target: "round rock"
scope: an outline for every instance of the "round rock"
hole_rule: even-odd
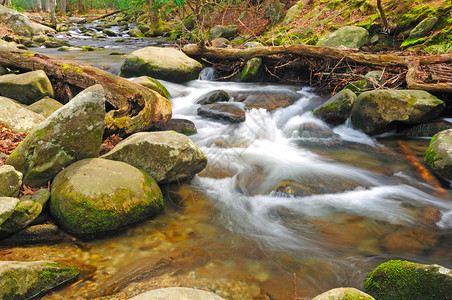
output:
[[[52,215],[63,229],[73,234],[86,234],[110,231],[151,217],[160,212],[163,205],[162,195],[160,189],[153,178],[146,173],[134,167],[122,162],[98,158],[81,160],[67,167],[56,176],[52,184],[50,207]]]
[[[191,300],[195,299],[200,300],[223,300],[225,299],[210,292],[190,288],[180,287],[171,287],[169,288],[163,288],[150,291],[128,299],[131,300],[166,300],[170,299],[187,300]]]

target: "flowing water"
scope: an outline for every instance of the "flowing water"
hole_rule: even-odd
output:
[[[161,186],[165,196],[165,212],[156,218],[126,229],[114,235],[87,242],[70,241],[50,246],[34,246],[26,249],[41,253],[40,258],[76,264],[89,276],[44,298],[59,299],[100,297],[122,299],[156,287],[180,285],[210,290],[228,299],[295,299],[308,299],[333,287],[350,286],[361,288],[366,275],[381,262],[391,259],[403,259],[452,267],[452,208],[450,183],[441,182],[442,187],[434,182],[425,180],[416,164],[421,163],[430,139],[405,139],[395,136],[372,138],[346,124],[332,128],[312,115],[312,111],[326,100],[308,87],[252,83],[217,82],[208,80],[196,80],[183,85],[161,82],[170,90],[174,118],[191,119],[199,130],[191,139],[208,156],[209,166],[188,184]],[[270,112],[262,109],[247,110],[245,123],[229,124],[197,116],[197,99],[208,91],[222,89],[233,95],[280,93],[289,95],[296,100],[293,105]],[[79,53],[73,58],[89,64],[91,60],[117,66],[107,69],[114,72],[122,61],[122,57],[108,55],[108,50]],[[203,71],[202,79],[211,79],[214,74],[208,69]],[[116,50],[129,52],[135,48],[122,44]]]

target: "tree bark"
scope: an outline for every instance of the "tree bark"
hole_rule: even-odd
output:
[[[382,5],[381,0],[377,0],[377,8],[379,12],[381,21],[382,21],[382,29],[383,31],[387,31],[389,29],[389,25],[387,19]]]
[[[122,135],[128,135],[136,132],[148,130],[164,123],[171,118],[171,102],[152,90],[118,76],[109,73],[100,69],[87,65],[83,65],[72,62],[52,59],[44,55],[21,51],[10,51],[0,50],[0,65],[16,70],[24,71],[43,70],[47,75],[51,81],[54,87],[58,87],[62,90],[69,88],[72,91],[78,92],[95,84],[101,84],[104,88],[106,95],[106,100],[110,106],[114,109],[107,112],[106,119],[107,127],[106,134],[118,133]]]
[[[402,66],[408,68],[408,72],[406,76],[407,87],[410,89],[420,89],[435,92],[452,92],[452,83],[426,84],[417,82],[415,78],[415,73],[419,66],[424,65],[444,63],[452,63],[452,53],[432,56],[406,56],[366,54],[335,48],[306,45],[300,44],[284,46],[254,47],[256,48],[238,49],[203,47],[194,44],[190,44],[183,47],[183,52],[192,57],[199,58],[204,58],[208,60],[239,60],[241,59],[248,60],[255,57],[268,57],[276,55],[291,55],[318,58],[325,58],[339,60],[346,58],[350,61],[363,65],[380,66],[386,67],[391,66]]]
[[[50,15],[51,23],[56,29],[56,18],[55,14],[56,6],[56,0],[50,0]]]

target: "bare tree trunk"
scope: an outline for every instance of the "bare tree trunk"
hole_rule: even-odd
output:
[[[11,0],[6,0],[4,5],[7,6],[13,5],[12,4]]]
[[[45,10],[46,12],[50,12],[50,0],[45,0]]]
[[[64,13],[65,15],[67,12],[67,0],[61,0],[60,3],[60,11]]]
[[[382,29],[383,31],[387,31],[389,29],[389,25],[387,19],[382,5],[381,0],[377,0],[377,7],[380,14],[380,16],[382,23]]]
[[[43,11],[42,10],[42,5],[41,0],[36,0],[36,10],[39,12]]]
[[[56,0],[50,0],[50,14],[51,24],[56,28],[57,23],[56,22],[55,12],[56,8]]]

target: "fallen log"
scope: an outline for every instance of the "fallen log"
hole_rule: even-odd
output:
[[[362,65],[385,67],[391,67],[400,66],[408,68],[406,80],[408,89],[419,89],[434,92],[452,92],[452,83],[427,83],[416,82],[415,73],[421,65],[426,65],[444,63],[452,63],[452,53],[432,56],[406,56],[370,54],[362,53],[347,49],[333,48],[299,44],[283,46],[266,46],[242,49],[203,47],[195,44],[190,44],[183,47],[183,52],[192,57],[197,58],[204,58],[208,60],[248,60],[255,57],[270,57],[276,55],[292,55],[302,57],[307,57],[329,59],[340,61],[346,58],[348,62],[353,62]]]
[[[43,70],[47,75],[55,88],[59,89],[60,99],[56,99],[64,103],[68,101],[80,91],[95,84],[101,84],[105,91],[107,104],[106,125],[106,134],[118,133],[122,135],[128,135],[137,132],[147,130],[162,124],[171,118],[172,110],[170,101],[152,90],[143,86],[89,65],[84,65],[73,62],[53,59],[44,55],[19,50],[15,51],[0,50],[0,65],[14,70],[25,71]]]
[[[113,15],[117,14],[121,12],[121,10],[117,10],[100,16],[88,18],[85,19],[89,22],[91,22],[97,20],[99,20]]]

